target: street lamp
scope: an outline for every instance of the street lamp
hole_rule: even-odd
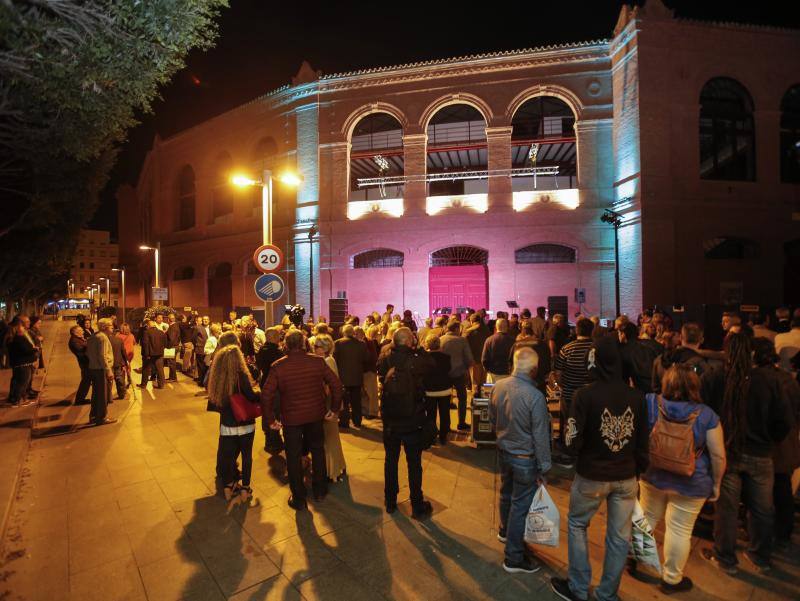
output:
[[[614,230],[615,262],[615,295],[616,313],[615,317],[620,315],[620,295],[619,252],[619,242],[618,231],[623,222],[623,218],[621,214],[610,209],[605,209],[603,215],[599,218],[602,222],[607,223],[613,226]]]
[[[122,323],[126,323],[126,302],[125,279],[125,267],[118,268],[112,268],[112,272],[119,272],[121,275],[121,283],[122,305]]]
[[[140,245],[139,249],[143,251],[154,251],[155,273],[155,288],[160,288],[160,242],[158,242],[155,247],[150,246],[146,245]],[[153,304],[157,304],[157,301]]]
[[[110,278],[108,277],[102,277],[98,279],[101,280],[105,280],[106,282],[107,294],[106,296],[107,306],[111,306],[110,299]]]
[[[231,183],[239,187],[261,186],[262,190],[262,240],[265,245],[272,244],[272,209],[273,197],[272,190],[274,177],[272,171],[264,168],[261,180],[255,180],[241,174],[236,174],[231,177]],[[298,187],[304,178],[299,174],[287,171],[280,174],[277,179],[286,185]],[[273,325],[272,301],[266,301],[264,305],[265,317],[265,328]]]

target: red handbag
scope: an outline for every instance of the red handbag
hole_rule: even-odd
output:
[[[230,403],[232,411],[238,423],[256,419],[262,415],[262,409],[260,403],[256,403],[249,401],[240,391],[230,395]]]

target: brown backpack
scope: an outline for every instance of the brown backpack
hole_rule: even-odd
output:
[[[651,432],[649,442],[649,452],[650,466],[659,469],[682,476],[690,477],[694,474],[696,467],[696,461],[702,452],[702,448],[696,451],[693,430],[693,425],[699,414],[699,410],[693,412],[687,419],[682,421],[672,420],[668,418],[664,409],[660,395],[658,401],[659,415]]]

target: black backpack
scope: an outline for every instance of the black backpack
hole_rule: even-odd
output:
[[[411,357],[398,362],[394,356],[390,356],[389,361],[390,367],[384,379],[381,401],[381,414],[383,418],[396,419],[408,419],[416,416],[418,412],[418,388]]]

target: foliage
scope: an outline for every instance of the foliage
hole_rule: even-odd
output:
[[[54,289],[64,289],[79,230],[95,212],[98,192],[104,187],[118,147],[136,121],[136,111],[149,112],[159,90],[184,64],[185,55],[193,48],[208,49],[216,37],[215,19],[226,0],[5,0],[0,5],[0,194],[5,199],[0,224],[0,298],[44,297]]]
[[[168,306],[152,306],[154,307],[147,308],[144,313],[144,319],[151,320],[155,320],[157,315],[162,315],[166,319],[169,315],[173,314],[177,315],[177,311],[173,308]]]

